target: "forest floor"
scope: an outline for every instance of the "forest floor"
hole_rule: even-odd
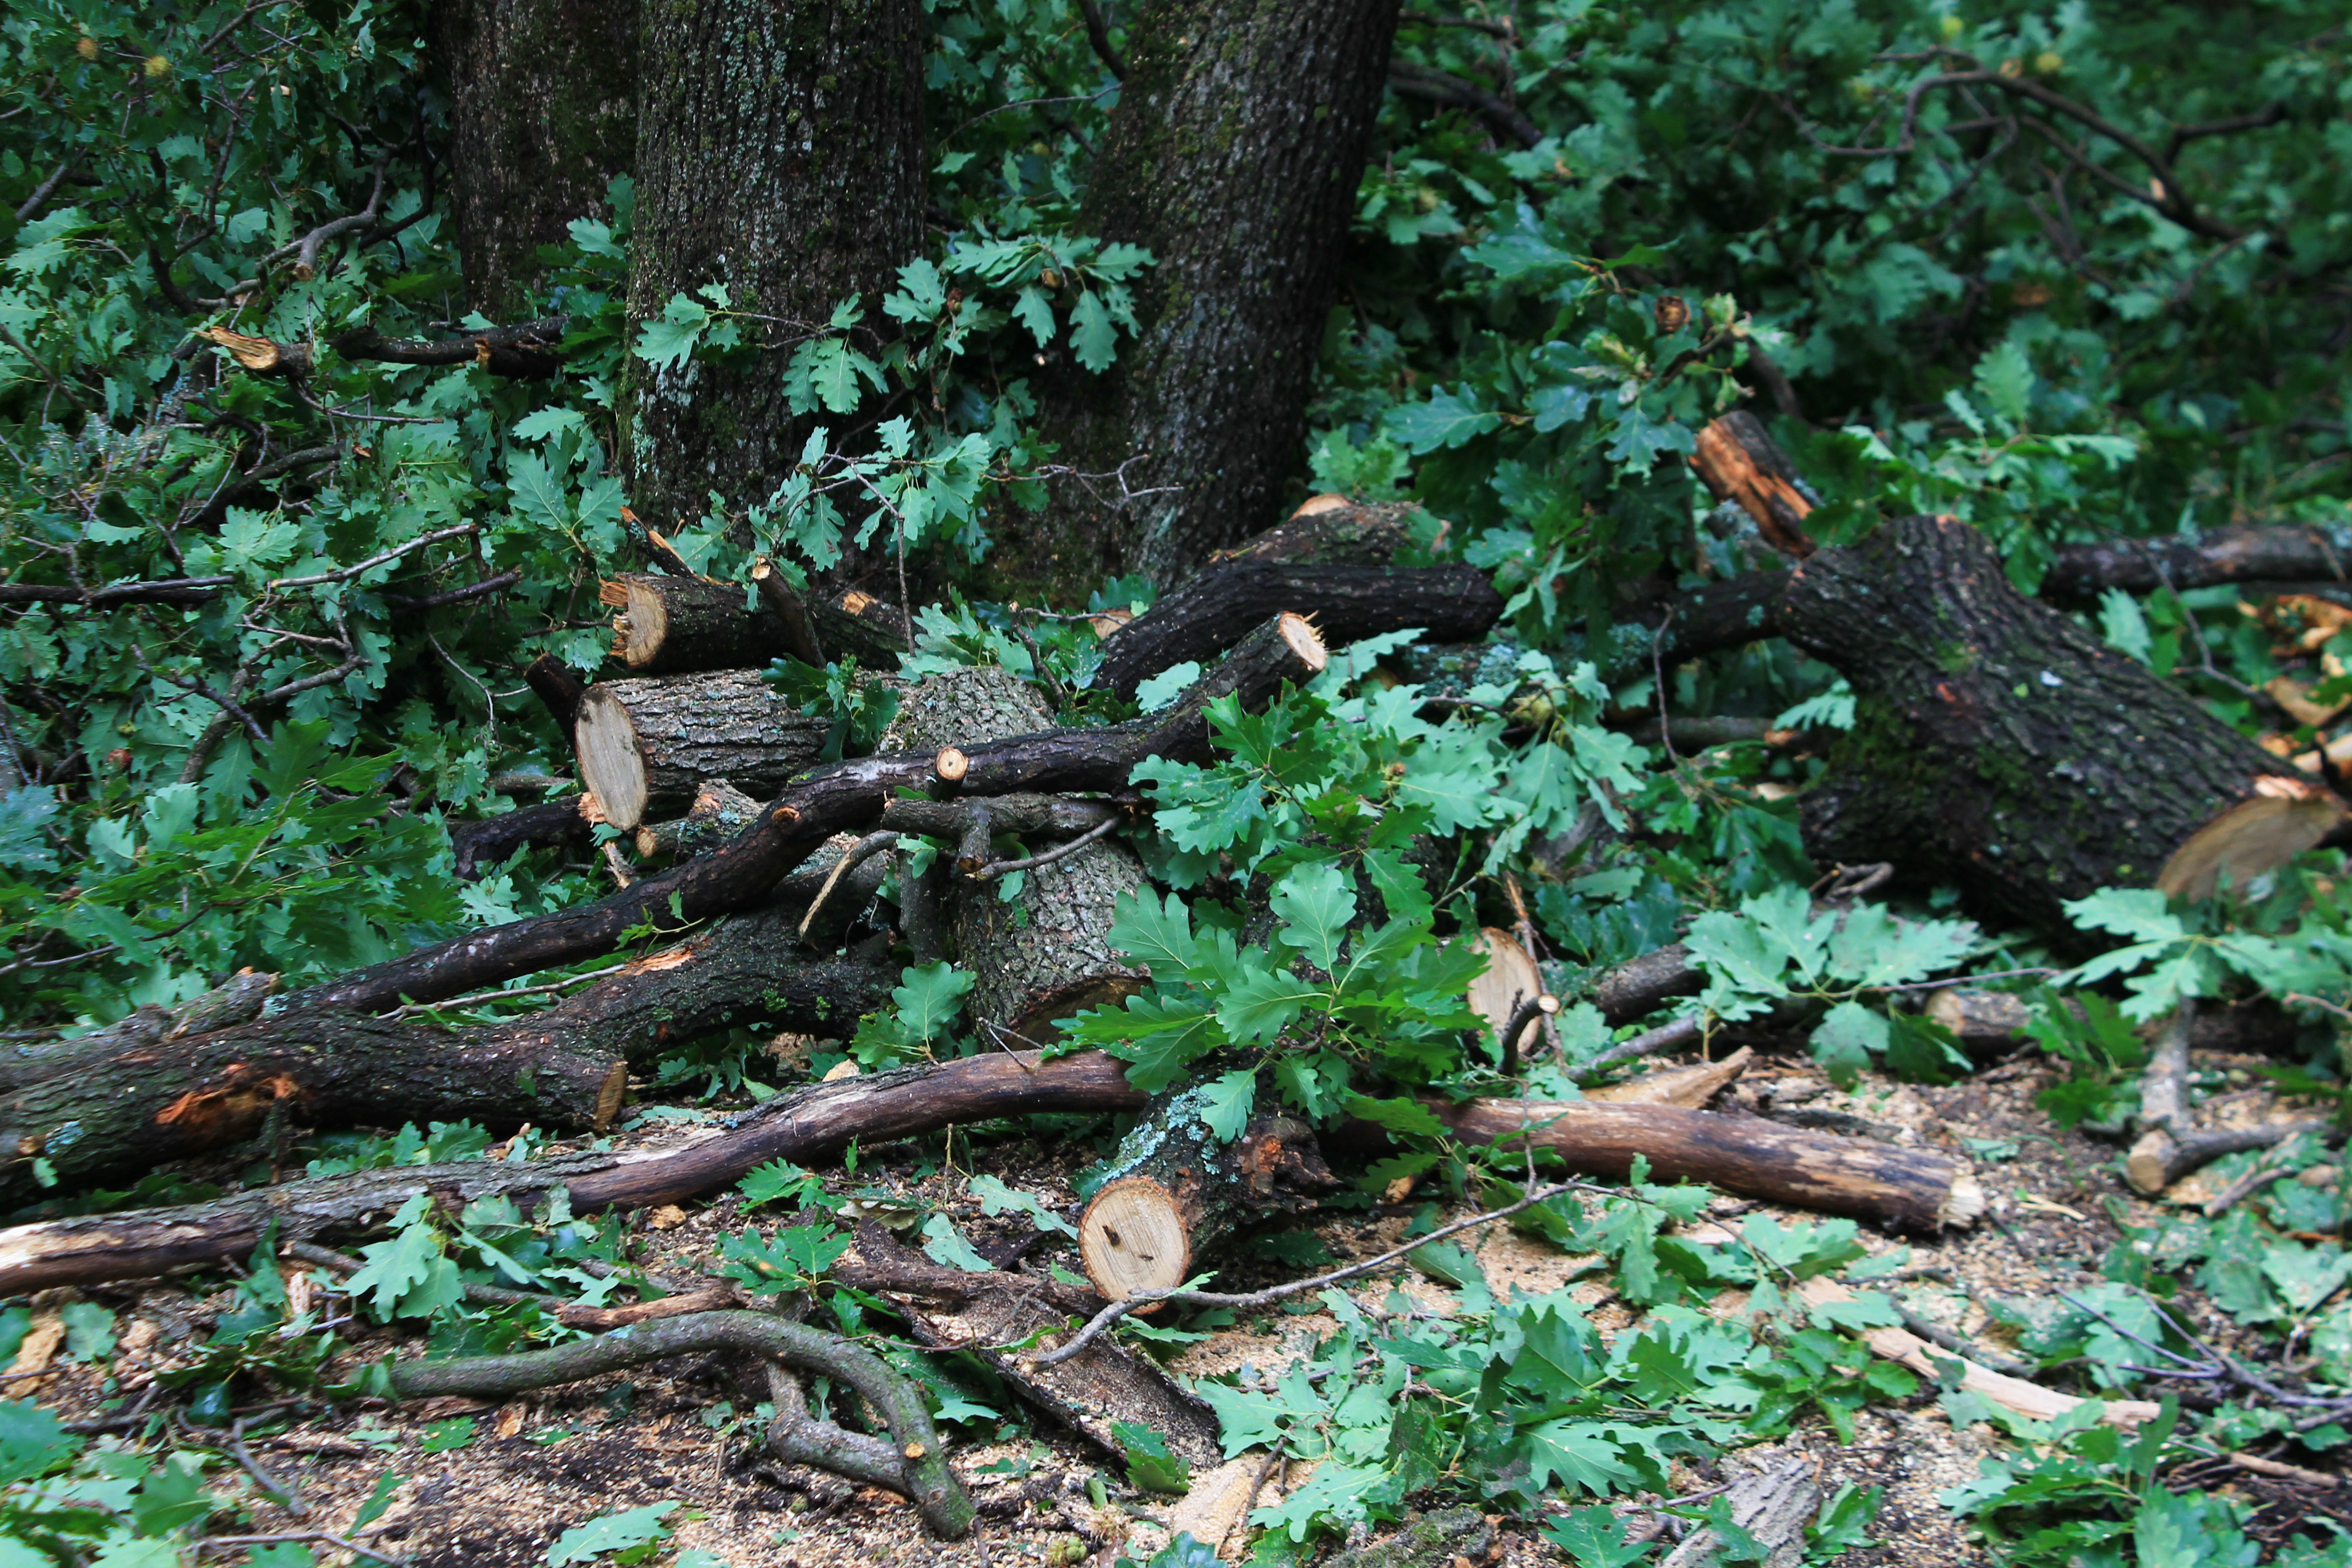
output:
[[[460,1399],[308,1408],[280,1432],[247,1439],[252,1461],[304,1500],[304,1519],[251,1489],[256,1530],[346,1530],[387,1472],[403,1477],[365,1543],[415,1568],[538,1568],[562,1531],[614,1510],[675,1499],[675,1545],[706,1550],[736,1568],[806,1568],[863,1563],[1113,1564],[1122,1553],[1142,1563],[1179,1527],[1201,1531],[1210,1494],[1244,1490],[1256,1455],[1196,1479],[1192,1498],[1145,1497],[1123,1486],[1123,1467],[1062,1432],[966,1424],[951,1451],[983,1515],[974,1538],[952,1544],[929,1540],[899,1499],[764,1458],[754,1426],[730,1424],[766,1394],[727,1356],[689,1356],[499,1405]],[[2038,1298],[2092,1282],[2121,1230],[2159,1217],[2121,1184],[2115,1145],[2057,1131],[2032,1102],[2049,1075],[2037,1058],[2023,1058],[1948,1088],[1919,1087],[1866,1076],[1850,1093],[1834,1090],[1806,1060],[1761,1059],[1733,1092],[1745,1103],[1793,1101],[1896,1142],[1942,1147],[1972,1159],[1991,1199],[1985,1220],[1938,1238],[1862,1234],[1873,1254],[1907,1247],[1909,1260],[1888,1278],[1910,1309],[1986,1346],[2008,1348],[1982,1303]],[[1862,1411],[1850,1447],[1815,1417],[1781,1442],[1679,1464],[1675,1479],[1686,1496],[1793,1456],[1816,1461],[1826,1490],[1843,1481],[1885,1489],[1870,1542],[1835,1560],[1842,1567],[1938,1568],[1986,1560],[1937,1494],[1968,1480],[2005,1441],[1983,1426],[1955,1430],[1932,1390]],[[83,1293],[117,1312],[111,1358],[16,1369],[12,1391],[75,1421],[189,1360],[227,1300],[161,1283]],[[1466,1237],[1498,1299],[1569,1289],[1606,1336],[1633,1320],[1591,1264],[1498,1224]],[[904,1146],[869,1152],[854,1181],[864,1194],[881,1186],[952,1215],[975,1245],[1029,1229],[1021,1216],[983,1219],[958,1172]],[[1210,1334],[1170,1363],[1183,1376],[1280,1370],[1338,1325],[1311,1310]],[[720,1241],[747,1222],[732,1198],[632,1216],[647,1268],[690,1279],[716,1269]],[[957,1150],[958,1161],[1064,1208],[1086,1151],[1023,1141]],[[1401,1207],[1331,1219],[1317,1234],[1340,1262],[1374,1255],[1402,1239],[1410,1214]],[[2350,1512],[2312,1487],[2244,1475],[2223,1478],[2279,1519]],[[1400,1289],[1441,1312],[1454,1298],[1435,1281],[1402,1270],[1354,1279],[1348,1289],[1369,1307]],[[1487,1562],[1512,1566],[1563,1561],[1531,1525],[1503,1521]],[[1225,1255],[1218,1289],[1257,1289],[1294,1274],[1241,1247]],[[393,1348],[394,1331],[349,1321],[339,1377]],[[1815,1216],[1718,1197],[1696,1225],[1761,1212],[1794,1224]],[[2174,1307],[2227,1345],[2231,1326],[2189,1291]],[[2258,1115],[2266,1096],[2248,1087],[2218,1097],[2213,1111]],[[37,1325],[78,1297],[55,1290],[33,1299]],[[1301,1479],[1296,1464],[1266,1479],[1260,1505]],[[1224,1543],[1229,1559],[1246,1557],[1240,1528]],[[1729,1292],[1711,1310],[1737,1313],[1744,1297]],[[1109,1501],[1088,1500],[1097,1477]]]

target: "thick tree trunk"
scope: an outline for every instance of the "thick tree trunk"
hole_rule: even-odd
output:
[[[1127,847],[1103,839],[1024,872],[1017,894],[1007,900],[1002,883],[969,879],[985,862],[997,832],[1017,832],[1010,814],[1001,828],[988,800],[963,802],[961,837],[971,843],[973,854],[960,857],[950,928],[959,960],[975,976],[967,1008],[976,1024],[1024,1046],[1047,1045],[1053,1020],[1097,1005],[1115,1004],[1140,990],[1145,972],[1113,952],[1108,936],[1119,900],[1140,890],[1147,883],[1141,865]],[[955,669],[929,678],[905,692],[888,742],[919,751],[1003,740],[1049,728],[1052,715],[1035,690],[1002,668]]]
[[[803,714],[755,670],[733,670],[601,682],[585,692],[572,733],[583,782],[596,797],[605,820],[623,832],[688,808],[707,781],[720,779],[764,798],[821,757],[829,727],[826,720]]]
[[[923,116],[923,12],[914,0],[709,0],[646,6],[637,170],[638,204],[629,311],[633,326],[658,318],[672,295],[721,284],[732,309],[821,330],[842,300],[857,298],[877,319],[877,295],[921,248],[927,165]],[[796,328],[747,321],[753,340],[772,342],[727,368],[697,361],[660,372],[632,359],[625,442],[635,509],[658,528],[671,528],[704,515],[713,491],[733,505],[764,501],[797,462],[811,423],[792,414],[784,385]]]
[[[2070,618],[2016,594],[1983,536],[1951,519],[1915,517],[1888,521],[1859,544],[1821,552],[1788,577],[1774,619],[1780,631],[1847,676],[1858,698],[1856,722],[1833,750],[1830,774],[1802,802],[1807,849],[1822,863],[1891,861],[1908,876],[1955,883],[1976,910],[2058,933],[2072,929],[2059,904],[2110,885],[2152,886],[2201,897],[2224,875],[2236,886],[2316,843],[2343,816],[2342,804],[2136,662],[2109,649]]]
[[[1003,542],[1007,577],[1039,584],[1093,584],[1107,568],[1145,572],[1162,582],[1275,518],[1282,489],[1299,466],[1304,409],[1389,60],[1397,0],[1157,0],[1132,29],[1129,72],[1098,153],[1083,217],[1087,231],[1151,250],[1157,262],[1143,278],[1139,298],[1139,340],[1121,342],[1118,362],[1103,381],[1074,371],[1057,397],[1065,459],[1085,472],[1121,472],[1124,486],[1096,481],[1104,498],[1174,487],[1129,500],[1097,500],[1085,487],[1066,484],[1041,525]]]
[[[450,195],[468,300],[478,310],[501,321],[528,307],[541,271],[537,247],[564,241],[572,220],[603,216],[612,177],[630,171],[636,154],[639,7],[631,0],[437,0],[430,18],[433,41],[451,91]]]

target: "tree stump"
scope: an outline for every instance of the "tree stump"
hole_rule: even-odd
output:
[[[584,693],[572,733],[582,777],[614,828],[630,832],[650,818],[672,815],[688,807],[707,780],[725,778],[744,793],[772,798],[787,780],[819,761],[829,727],[824,720],[803,714],[752,669],[599,682]]]

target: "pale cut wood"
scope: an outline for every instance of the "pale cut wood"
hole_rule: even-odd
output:
[[[2345,804],[2322,785],[2277,775],[2262,775],[2253,780],[2252,795],[2213,817],[2171,854],[2158,879],[2157,887],[2168,895],[2200,900],[2211,897],[2225,878],[2231,888],[2242,890],[2253,879],[2275,869],[2318,844],[2345,819]]]
[[[1472,944],[1488,959],[1486,969],[1471,982],[1466,994],[1470,1006],[1484,1017],[1498,1047],[1503,1046],[1501,1037],[1518,1004],[1546,992],[1538,968],[1523,946],[1508,932],[1496,927],[1482,928]],[[1526,1025],[1517,1044],[1518,1057],[1524,1059],[1543,1038],[1540,1017]]]
[[[1081,1256],[1086,1274],[1107,1300],[1121,1300],[1140,1291],[1182,1285],[1192,1258],[1185,1221],[1174,1196],[1157,1180],[1139,1176],[1118,1179],[1103,1186],[1087,1210],[1080,1227]]]
[[[1931,1360],[1929,1342],[1897,1326],[1864,1330],[1864,1339],[1874,1352],[1932,1380],[1938,1376],[1936,1362],[1959,1361],[1964,1368],[1962,1386],[2016,1414],[2036,1421],[2052,1421],[2089,1403],[2082,1398],[1986,1368],[1973,1361],[1937,1349]],[[2144,1400],[2112,1399],[2105,1401],[2101,1420],[2112,1426],[2135,1426],[2161,1414],[2161,1406]],[[1830,1304],[1854,1300],[1854,1292],[1823,1277],[1800,1281],[1796,1293],[1811,1305]]]
[[[1584,1099],[1606,1103],[1664,1105],[1698,1110],[1744,1073],[1755,1058],[1752,1048],[1744,1047],[1721,1061],[1664,1068],[1622,1084],[1584,1090]]]
[[[1816,1462],[1794,1458],[1769,1470],[1752,1473],[1731,1484],[1727,1500],[1734,1523],[1748,1532],[1757,1546],[1764,1549],[1763,1568],[1801,1568],[1805,1557],[1804,1530],[1818,1511],[1822,1499]],[[1660,1568],[1708,1568],[1723,1561],[1726,1543],[1716,1529],[1696,1529],[1660,1564]]]

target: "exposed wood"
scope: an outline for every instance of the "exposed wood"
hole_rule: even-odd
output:
[[[1691,465],[1717,500],[1738,504],[1755,522],[1767,543],[1780,552],[1801,560],[1813,554],[1818,548],[1803,530],[1802,521],[1818,502],[1759,420],[1742,410],[1712,420],[1698,432]]]
[[[1487,956],[1487,966],[1471,984],[1466,996],[1471,1007],[1486,1020],[1493,1042],[1503,1056],[1529,1056],[1542,1038],[1540,1019],[1524,1021],[1517,1041],[1505,1040],[1506,1026],[1523,1003],[1546,994],[1545,984],[1533,959],[1508,931],[1488,926],[1478,932],[1473,943]]]
[[[2189,1038],[2196,1010],[2194,1000],[2183,998],[2157,1032],[2141,1079],[2137,1121],[2140,1133],[2126,1156],[2126,1179],[2143,1194],[2155,1195],[2187,1168],[2179,1159],[2181,1139],[2189,1132],[2187,1094],[2190,1067]]]
[[[813,633],[825,649],[855,657],[863,668],[893,669],[912,647],[912,630],[907,615],[898,606],[858,590],[852,590],[834,597],[816,597],[809,605]]]
[[[1874,1354],[1895,1362],[1932,1381],[1940,1378],[1937,1363],[1958,1362],[1964,1370],[1962,1387],[2032,1420],[2048,1422],[2067,1415],[2087,1403],[2081,1398],[1985,1367],[1970,1359],[1935,1349],[1927,1342],[1904,1329],[1890,1326],[1866,1329],[1863,1337]],[[2162,1407],[2151,1402],[2128,1399],[2105,1400],[2100,1420],[2114,1426],[2133,1426],[2160,1415]],[[1832,1280],[1817,1277],[1799,1282],[1795,1291],[1810,1304],[1829,1304],[1854,1300],[1854,1292]]]
[[[1098,1173],[1103,1177],[1078,1226],[1084,1271],[1106,1301],[1122,1300],[1139,1291],[1172,1288],[1202,1270],[1202,1258],[1240,1226],[1302,1210],[1335,1183],[1307,1126],[1285,1116],[1264,1116],[1252,1121],[1232,1142],[1221,1142],[1203,1119],[1208,1090],[1196,1087],[1158,1100]]]
[[[1125,1454],[1114,1427],[1122,1422],[1159,1432],[1174,1455],[1196,1468],[1213,1467],[1220,1457],[1219,1428],[1213,1411],[1149,1359],[1099,1338],[1071,1361],[1046,1367],[994,1347],[1037,1342],[1037,1348],[1051,1348],[1073,1315],[1088,1316],[1102,1304],[1088,1290],[1027,1275],[971,1272],[943,1268],[899,1244],[869,1220],[859,1226],[855,1250],[838,1262],[834,1276],[846,1284],[890,1298],[926,1346],[972,1352],[1024,1399],[1113,1459]]]
[[[588,841],[592,838],[592,826],[583,808],[587,796],[576,792],[539,805],[515,809],[496,816],[456,824],[450,830],[457,878],[468,881],[500,865],[520,847]]]
[[[436,944],[290,997],[287,1005],[392,1006],[405,999],[429,1002],[604,952],[643,922],[698,921],[756,903],[829,837],[868,827],[902,788],[926,792],[937,785],[936,753],[903,752],[858,759],[811,771],[772,803],[759,824],[710,853],[604,899]],[[1324,668],[1325,653],[1312,629],[1296,616],[1269,621],[1170,708],[1125,726],[1055,731],[981,747],[959,785],[967,796],[1020,793],[1101,793],[1123,790],[1136,763],[1150,756],[1201,761],[1212,754],[1206,704],[1230,694],[1246,710],[1260,706],[1288,683],[1302,682]]]
[[[820,758],[829,726],[824,719],[804,714],[754,669],[730,670],[600,682],[586,691],[572,731],[583,784],[595,795],[607,822],[623,832],[688,807],[707,780],[725,778],[741,790],[767,797]]]
[[[1731,1193],[1925,1232],[1969,1225],[1984,1211],[1985,1193],[1965,1164],[1943,1153],[1805,1131],[1755,1118],[1733,1118],[1669,1106],[1612,1104],[1589,1100],[1545,1102],[1490,1100],[1430,1107],[1459,1137],[1516,1150],[1527,1142],[1556,1154],[1576,1174],[1622,1178],[1637,1155],[1647,1159],[1654,1179],[1700,1181]]]
[[[751,826],[763,809],[761,803],[735,789],[728,779],[711,779],[701,784],[684,817],[673,821],[640,826],[634,837],[637,853],[644,858],[690,857],[732,837]]]
[[[2264,776],[2253,780],[2253,794],[2225,808],[2172,852],[2156,879],[2156,886],[2167,894],[2196,900],[2209,898],[2224,884],[2242,891],[2252,879],[2286,863],[2328,837],[2346,819],[2346,805],[2329,788],[2297,778]]]
[[[698,577],[625,574],[600,584],[600,602],[615,609],[614,657],[642,676],[733,669],[761,665],[790,648],[782,621],[765,610],[747,607],[741,587]]]
[[[1724,1089],[1738,1080],[1755,1058],[1752,1048],[1743,1047],[1725,1059],[1660,1069],[1623,1083],[1584,1090],[1584,1100],[1606,1103],[1664,1105],[1696,1109],[1704,1106]]]
[[[240,368],[255,375],[299,381],[308,378],[314,367],[314,357],[308,344],[279,342],[234,331],[225,327],[215,325],[194,330],[189,335],[225,349]]]

